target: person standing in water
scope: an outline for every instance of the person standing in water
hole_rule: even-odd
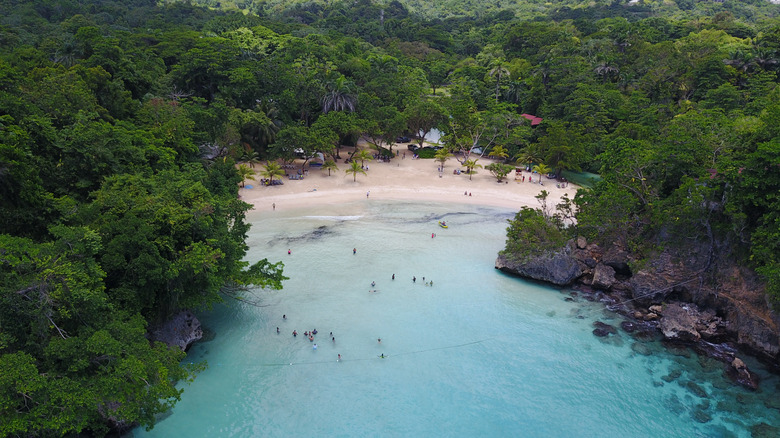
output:
[[[353,248],[353,255],[357,254],[356,253],[356,248]]]

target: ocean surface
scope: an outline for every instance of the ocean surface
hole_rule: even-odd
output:
[[[621,318],[571,290],[559,290],[511,277],[493,269],[497,252],[504,247],[506,222],[515,212],[492,208],[446,204],[437,205],[365,200],[309,209],[250,212],[249,260],[284,261],[287,280],[282,291],[251,291],[246,298],[258,301],[258,306],[232,301],[199,315],[208,337],[192,347],[186,360],[209,364],[191,383],[180,383],[184,391],[180,403],[150,431],[135,429],[128,437],[352,437],[375,436],[400,437],[747,437],[780,425],[777,379],[748,358],[746,363],[762,376],[762,390],[753,393],[736,386],[724,377],[722,364],[687,351],[666,352],[655,339],[637,341],[619,328]],[[618,333],[605,339],[592,335],[595,320],[618,326]],[[315,328],[314,342],[302,334]],[[439,227],[437,221],[445,220],[449,229]]]

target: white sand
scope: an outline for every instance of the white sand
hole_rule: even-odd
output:
[[[260,184],[262,166],[255,167],[257,181],[247,180],[246,185],[253,185],[251,189],[241,188],[239,194],[244,201],[254,205],[255,210],[271,210],[274,203],[278,210],[355,201],[366,198],[366,193],[370,193],[369,200],[404,200],[472,204],[501,207],[517,211],[523,206],[538,208],[539,203],[535,196],[545,189],[549,194],[548,203],[554,206],[565,193],[572,199],[579,187],[570,183],[566,189],[556,187],[556,181],[542,177],[543,186],[538,183],[539,175],[524,171],[525,182],[515,180],[516,175],[513,170],[501,184],[488,170],[478,168],[470,180],[464,169],[454,157],[446,162],[440,178],[438,170],[440,163],[432,159],[413,159],[405,144],[394,146],[394,151],[406,152],[406,159],[399,156],[388,162],[367,161],[367,175],[358,174],[355,182],[352,175],[343,171],[349,167],[344,162],[353,148],[342,148],[338,172],[332,171],[330,177],[327,170],[306,166],[309,171],[303,180],[293,180],[283,177],[284,185],[264,186]],[[296,174],[304,160],[296,160],[294,169],[284,169],[290,174]],[[478,164],[486,166],[494,161],[480,157]],[[452,174],[455,169],[462,170],[460,175]],[[533,177],[534,183],[528,183],[529,177]]]

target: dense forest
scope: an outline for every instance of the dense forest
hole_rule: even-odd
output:
[[[0,0],[0,370],[0,436],[56,436],[85,432],[96,435],[138,424],[150,427],[181,395],[173,382],[193,377],[196,368],[180,365],[184,352],[148,340],[147,331],[180,309],[196,309],[240,294],[249,285],[279,289],[283,280],[282,265],[263,260],[245,263],[248,205],[236,197],[241,176],[235,164],[321,152],[336,159],[339,146],[364,135],[381,153],[390,154],[398,135],[421,136],[435,127],[443,132],[444,147],[466,160],[476,150],[557,173],[565,170],[598,172],[603,180],[571,201],[567,212],[576,214],[577,232],[604,243],[619,242],[639,254],[690,241],[709,243],[713,252],[758,271],[771,297],[780,297],[780,19],[778,6],[764,1],[586,2],[370,1],[152,1]],[[521,114],[540,116],[544,122],[534,127]],[[540,218],[524,212],[530,227]]]

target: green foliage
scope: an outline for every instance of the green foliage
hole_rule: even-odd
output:
[[[442,130],[444,150],[422,149],[419,156],[445,160],[449,150],[473,175],[478,151],[532,165],[542,173],[584,169],[601,173],[602,180],[554,215],[541,196],[542,212],[521,211],[510,229],[517,254],[560,244],[562,221],[576,215],[576,232],[598,241],[621,244],[638,253],[676,243],[697,242],[758,270],[773,296],[780,296],[778,141],[780,137],[780,34],[775,5],[768,2],[675,2],[630,5],[572,2],[348,1],[134,0],[130,1],[0,2],[0,207],[0,317],[0,410],[2,435],[105,434],[107,424],[153,424],[154,415],[173,404],[179,395],[171,382],[188,374],[177,365],[181,354],[144,341],[145,326],[180,308],[206,306],[227,296],[237,298],[249,284],[278,289],[284,279],[281,263],[244,261],[247,205],[236,198],[243,177],[234,160],[293,159],[298,148],[308,157],[319,151],[338,159],[338,148],[366,135],[382,154],[390,153],[397,136]],[[273,161],[260,172],[267,179],[285,174]],[[492,164],[488,168],[500,181],[507,167]],[[543,118],[543,124],[531,127],[523,112]],[[354,159],[346,173],[356,176],[364,171]]]
[[[523,207],[509,223],[507,230],[507,239],[505,249],[499,253],[512,260],[523,261],[546,251],[552,251],[560,249],[568,238],[568,234],[554,221],[546,217],[540,210]]]

